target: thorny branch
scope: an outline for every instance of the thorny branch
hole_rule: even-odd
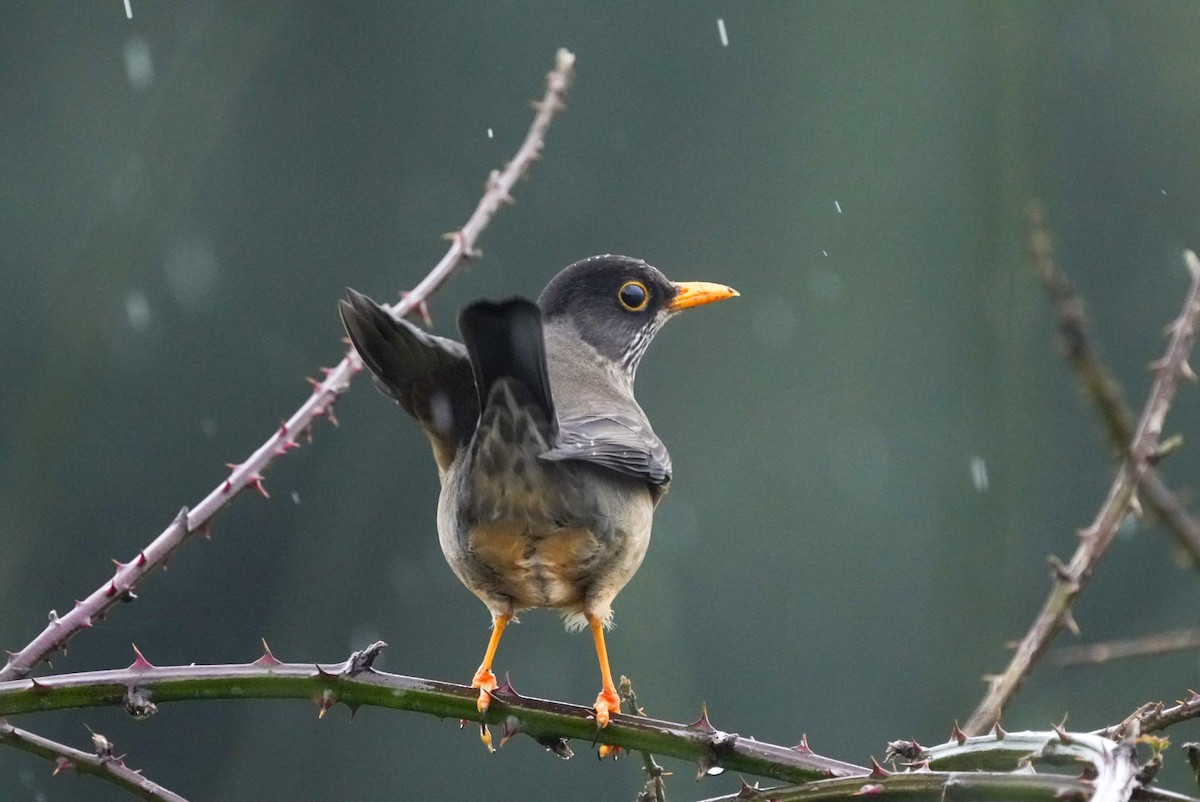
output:
[[[353,712],[363,705],[414,711],[446,718],[503,723],[507,735],[526,734],[545,746],[568,738],[648,752],[789,782],[867,774],[868,768],[815,754],[806,744],[793,749],[714,729],[706,716],[694,726],[620,714],[603,730],[598,732],[591,708],[520,696],[508,685],[496,691],[491,708],[482,718],[477,708],[478,691],[467,686],[379,672],[352,659],[336,664],[282,663],[266,650],[261,658],[250,664],[153,667],[142,655],[128,668],[0,682],[0,716],[99,706],[122,706],[138,715],[150,715],[164,703],[189,700],[287,698],[316,702],[320,717],[341,702]],[[372,659],[381,646],[370,649]]]
[[[1053,238],[1047,226],[1042,206],[1035,201],[1027,209],[1027,245],[1032,266],[1047,295],[1056,318],[1065,355],[1088,396],[1101,414],[1110,439],[1115,447],[1124,451],[1132,441],[1134,426],[1133,412],[1125,401],[1118,382],[1101,358],[1091,335],[1086,307],[1070,280],[1056,263]],[[1145,471],[1140,487],[1146,506],[1174,537],[1178,548],[1190,567],[1200,569],[1200,522],[1190,514],[1178,496],[1169,489],[1153,465]]]
[[[93,741],[97,752],[91,753],[70,747],[13,726],[0,718],[0,742],[26,752],[45,758],[55,763],[54,774],[69,771],[95,776],[121,788],[140,798],[157,802],[188,802],[185,798],[149,780],[138,771],[127,767],[123,761],[123,756],[114,755],[113,745],[101,735],[93,733]]]
[[[1148,469],[1159,453],[1163,422],[1181,378],[1193,379],[1194,374],[1187,361],[1195,341],[1197,318],[1200,314],[1200,260],[1190,250],[1184,255],[1192,280],[1181,312],[1170,328],[1170,341],[1164,356],[1152,365],[1157,374],[1125,459],[1093,522],[1080,533],[1080,543],[1068,564],[1053,560],[1053,587],[1032,625],[1019,643],[1009,664],[1003,673],[990,679],[986,694],[964,728],[968,734],[980,734],[998,720],[1001,710],[1062,627],[1075,628],[1070,608],[1114,538],[1119,526],[1135,502],[1135,495]]]
[[[278,457],[299,446],[301,435],[310,438],[313,426],[324,415],[336,423],[332,408],[363,365],[352,348],[337,366],[325,370],[324,380],[310,379],[314,392],[252,455],[233,467],[230,475],[193,508],[184,507],[163,532],[128,562],[117,562],[113,577],[63,615],[51,614],[49,623],[37,637],[17,652],[9,652],[7,662],[0,671],[0,681],[26,677],[55,651],[65,649],[72,635],[102,619],[118,602],[136,599],[132,591],[144,578],[166,564],[168,558],[197,532],[207,534],[211,519],[245,489],[252,488],[266,496],[262,474]],[[555,115],[564,107],[564,99],[574,77],[574,54],[560,48],[532,124],[516,155],[503,170],[492,172],[478,206],[462,228],[447,237],[452,241],[444,257],[414,289],[388,310],[398,317],[423,309],[423,303],[457,271],[465,261],[477,256],[476,241],[501,206],[512,203],[513,187],[541,155],[546,132]]]

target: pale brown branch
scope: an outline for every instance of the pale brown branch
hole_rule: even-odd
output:
[[[170,556],[197,532],[206,533],[211,519],[242,491],[250,487],[266,495],[261,476],[278,457],[299,446],[321,416],[332,416],[333,406],[363,365],[352,348],[336,367],[326,370],[323,381],[312,380],[313,394],[255,451],[232,470],[231,474],[193,508],[184,507],[162,533],[128,562],[118,563],[113,576],[63,616],[52,614],[50,622],[39,635],[17,652],[10,652],[6,663],[0,671],[0,681],[23,678],[58,649],[64,649],[72,635],[102,619],[119,601],[135,599],[132,592],[144,578],[165,564]],[[451,243],[444,257],[402,301],[388,308],[399,318],[418,308],[460,268],[464,261],[478,254],[474,244],[500,207],[510,202],[516,182],[527,173],[542,151],[546,132],[555,114],[565,107],[564,100],[574,76],[574,54],[560,48],[532,125],[515,156],[502,170],[492,172],[478,206],[461,229],[450,236]]]
[[[1110,440],[1115,447],[1124,451],[1132,440],[1134,425],[1133,412],[1125,401],[1119,383],[1102,359],[1091,335],[1086,306],[1070,280],[1056,263],[1053,240],[1041,205],[1035,201],[1030,204],[1027,213],[1027,243],[1031,264],[1048,297],[1056,319],[1065,355],[1086,394],[1100,413]],[[1145,471],[1140,489],[1147,508],[1174,537],[1177,547],[1190,568],[1200,569],[1200,523],[1166,484],[1154,466]]]
[[[1159,450],[1163,423],[1181,379],[1193,375],[1187,360],[1195,341],[1197,318],[1200,314],[1200,261],[1193,252],[1184,254],[1192,280],[1181,312],[1170,328],[1170,341],[1164,356],[1153,365],[1156,376],[1126,456],[1093,522],[1080,533],[1080,541],[1070,563],[1053,563],[1053,587],[1031,627],[1021,640],[1004,672],[990,680],[987,692],[964,728],[969,734],[979,734],[996,723],[1003,707],[1013,695],[1058,631],[1069,622],[1071,604],[1090,578],[1135,500],[1136,491]]]
[[[1118,724],[1096,731],[1096,733],[1108,737],[1121,737],[1129,731],[1130,725],[1136,722],[1138,731],[1142,733],[1157,732],[1175,724],[1200,717],[1200,694],[1190,690],[1187,699],[1177,701],[1173,707],[1166,707],[1162,701],[1144,704]]]
[[[47,759],[55,764],[54,775],[67,770],[97,777],[127,791],[140,798],[154,802],[188,802],[185,798],[149,780],[138,771],[128,768],[121,757],[110,754],[111,743],[103,754],[85,752],[13,726],[0,718],[0,742],[21,750]]]
[[[1051,656],[1051,663],[1058,666],[1095,665],[1126,658],[1161,655],[1179,651],[1200,649],[1200,629],[1186,629],[1132,638],[1068,647],[1055,651]]]

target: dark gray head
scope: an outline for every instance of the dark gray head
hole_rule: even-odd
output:
[[[579,335],[602,355],[619,365],[632,377],[648,345],[667,320],[678,311],[736,296],[737,292],[727,286],[702,282],[671,282],[656,268],[639,259],[616,255],[600,255],[581,260],[565,268],[546,286],[538,301],[545,325],[568,321],[573,324]]]

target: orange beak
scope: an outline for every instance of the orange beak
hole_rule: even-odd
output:
[[[728,299],[740,295],[737,291],[725,285],[706,282],[679,282],[674,284],[677,294],[667,308],[672,312],[676,312],[689,308]]]

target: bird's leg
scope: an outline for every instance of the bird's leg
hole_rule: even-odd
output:
[[[607,726],[611,715],[620,712],[620,699],[612,679],[604,636],[603,623],[601,619],[589,614],[587,618],[594,639],[602,677],[602,689],[595,702],[596,720],[599,727],[603,728]]]
[[[482,662],[471,683],[471,687],[479,689],[479,697],[477,701],[477,708],[480,713],[484,713],[488,710],[491,699],[491,691],[495,690],[498,684],[495,676],[491,669],[499,642],[506,626],[513,617],[511,613],[505,613],[494,617],[492,633]]]

